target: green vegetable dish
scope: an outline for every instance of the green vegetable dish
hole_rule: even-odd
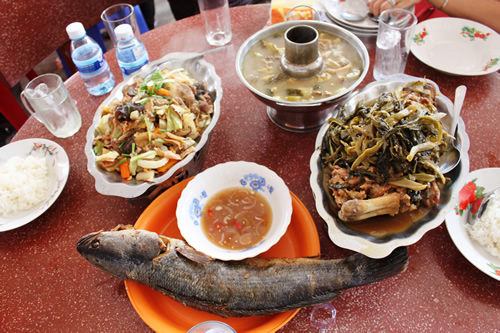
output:
[[[398,88],[394,91],[381,94],[376,100],[366,103],[361,101],[352,113],[346,114],[344,107],[340,110],[338,118],[329,118],[329,128],[324,137],[321,149],[321,155],[324,166],[324,186],[332,196],[332,205],[338,213],[339,218],[345,222],[355,222],[381,215],[394,215],[416,210],[422,207],[430,209],[439,203],[441,187],[448,181],[440,171],[437,164],[441,156],[449,150],[450,135],[444,130],[440,119],[447,115],[438,111],[435,104],[435,88],[425,82],[417,81]]]
[[[109,172],[119,172],[122,179],[127,180],[134,178],[139,181],[152,182],[156,176],[163,174],[184,157],[195,151],[195,147],[203,131],[210,123],[214,109],[212,97],[206,90],[203,84],[198,82],[193,78],[182,68],[172,70],[168,69],[156,71],[145,80],[139,78],[132,84],[125,86],[122,91],[124,96],[122,100],[115,100],[109,105],[101,108],[101,119],[96,127],[93,145],[97,166]]]

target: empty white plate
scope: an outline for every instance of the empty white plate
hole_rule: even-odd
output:
[[[447,18],[437,18],[424,21],[418,24],[415,29],[411,51],[417,58],[425,64],[436,69],[449,74],[468,76],[475,76],[489,74],[500,70],[500,36],[492,29],[474,21],[457,18]]]

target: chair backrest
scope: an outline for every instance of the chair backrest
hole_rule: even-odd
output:
[[[18,1],[0,1],[0,78],[8,87],[13,87],[32,69],[44,59],[69,40],[65,29],[68,24],[77,21],[82,22],[86,29],[94,26],[101,21],[100,16],[103,10],[112,5],[125,2],[134,5],[140,4],[146,0],[119,1],[121,0],[91,0],[85,1],[63,0],[56,1],[52,0],[22,0]]]

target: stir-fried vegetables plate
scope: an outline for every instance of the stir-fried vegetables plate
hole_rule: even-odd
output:
[[[163,174],[179,161],[195,151],[195,147],[200,136],[210,123],[214,109],[212,98],[206,89],[203,83],[198,82],[182,68],[172,69],[165,68],[154,72],[145,79],[139,78],[133,83],[125,86],[122,90],[123,96],[122,100],[113,100],[109,105],[101,107],[101,118],[95,129],[93,147],[97,165],[106,171],[120,173],[122,179],[127,180],[135,179],[139,181],[153,182],[155,177]]]

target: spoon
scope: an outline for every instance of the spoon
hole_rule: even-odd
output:
[[[487,207],[490,201],[495,198],[496,194],[496,193],[500,188],[498,188],[490,192],[488,192],[484,194],[484,198],[475,214],[472,213],[472,209],[469,209],[468,214],[467,220],[471,226],[472,225],[476,222],[476,221],[480,219],[480,218],[486,210]]]
[[[353,22],[357,22],[362,21],[369,15],[369,9],[366,0],[358,0],[354,2],[349,2],[348,7],[344,9],[340,16],[347,21]]]
[[[144,77],[144,82],[147,82],[151,74],[167,63],[173,62],[180,61],[186,62],[195,60],[201,58],[210,53],[217,52],[232,46],[232,44],[227,45],[211,49],[198,53],[195,54],[183,59],[169,59],[164,62],[158,64],[151,69]]]
[[[358,13],[356,13],[349,11],[345,11],[341,13],[341,17],[347,21],[353,22],[357,22],[361,21],[365,19],[366,15],[362,15]]]
[[[374,14],[370,13],[367,16],[369,19],[376,23],[379,23],[379,16],[375,16]]]
[[[438,164],[440,170],[444,175],[452,170],[457,166],[461,159],[461,153],[457,146],[457,137],[456,137],[458,121],[465,97],[467,88],[463,84],[462,86],[457,87],[455,92],[454,107],[453,106],[452,123],[450,129],[451,133],[455,138],[452,149],[443,156],[440,160]]]

